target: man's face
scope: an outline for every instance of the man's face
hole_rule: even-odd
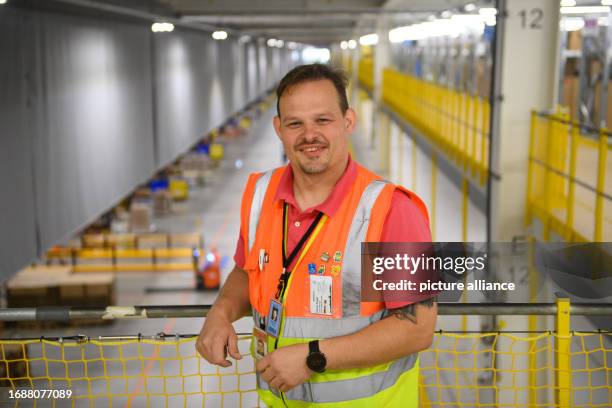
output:
[[[355,126],[355,113],[351,108],[343,115],[340,107],[338,94],[332,82],[324,79],[301,83],[290,87],[281,97],[279,103],[280,117],[274,117],[274,127],[284,146],[285,152],[291,163],[298,166],[303,173],[310,174],[319,174],[324,172],[330,167],[346,158],[348,151],[348,139]]]

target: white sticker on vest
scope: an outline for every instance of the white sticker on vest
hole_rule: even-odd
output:
[[[324,315],[332,315],[332,276],[313,275],[309,275],[310,283],[310,313]]]

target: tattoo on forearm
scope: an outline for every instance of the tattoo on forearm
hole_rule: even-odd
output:
[[[416,305],[422,305],[431,308],[437,300],[436,297],[432,297],[432,298],[416,303],[404,306],[404,307],[393,309],[388,310],[388,314],[386,317],[392,316],[396,316],[399,320],[409,320],[414,323],[418,322],[417,321],[416,316]]]

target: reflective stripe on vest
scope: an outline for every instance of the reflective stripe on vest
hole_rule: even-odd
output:
[[[366,236],[370,221],[370,213],[376,201],[387,182],[382,180],[375,180],[367,186],[362,195],[351,224],[344,252],[345,256],[342,268],[342,305],[343,317],[356,316],[360,316],[361,278],[361,243],[366,241]]]
[[[251,250],[255,240],[258,224],[266,192],[274,170],[270,170],[262,175],[256,182],[255,190],[253,195],[252,204],[249,217],[248,249]],[[245,254],[246,257],[249,254]]]
[[[307,382],[300,385],[285,393],[285,400],[295,400],[316,403],[330,403],[346,401],[348,399],[352,400],[369,397],[386,389],[393,386],[401,375],[412,368],[415,364],[417,360],[417,354],[413,354],[394,361],[389,365],[387,370],[344,380],[321,382]],[[258,387],[262,390],[268,391],[280,398],[277,390],[273,389],[258,375],[257,381]]]

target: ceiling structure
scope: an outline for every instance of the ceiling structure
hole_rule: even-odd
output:
[[[493,7],[496,0],[55,0],[50,2],[45,0],[45,4],[59,3],[64,7],[69,6],[82,7],[134,15],[138,14],[143,18],[154,16],[183,24],[190,27],[211,30],[219,29],[228,31],[232,34],[243,34],[266,39],[272,38],[319,46],[325,46],[345,40],[356,39],[360,36],[375,32],[381,18],[387,21],[390,28],[422,21],[431,16],[439,16],[445,9],[460,13],[465,5],[472,3],[480,7]],[[19,0],[33,2],[37,0]]]
[[[450,9],[458,10],[465,5],[475,1],[465,0],[157,0],[159,4],[173,10],[177,18],[192,23],[201,23],[243,32],[250,35],[324,46],[375,31],[377,20],[380,16],[385,16],[395,25],[407,24]],[[479,0],[480,5],[488,2]]]

